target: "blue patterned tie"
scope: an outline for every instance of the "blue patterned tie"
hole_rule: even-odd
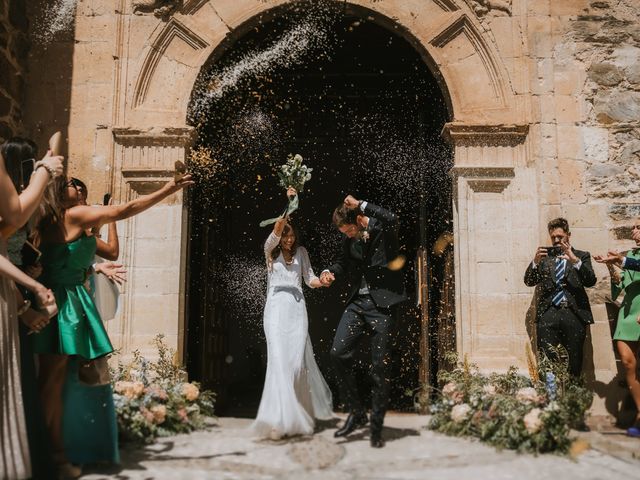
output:
[[[564,278],[566,265],[566,260],[557,258],[555,261],[555,275],[556,291],[552,299],[552,303],[556,306],[560,306],[563,301],[566,301],[566,297],[564,291],[562,287],[562,279]]]

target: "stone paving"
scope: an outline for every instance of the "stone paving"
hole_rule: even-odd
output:
[[[617,437],[618,443],[604,442],[605,435],[595,432],[584,435],[586,440],[597,437],[601,442],[573,459],[550,455],[537,456],[521,455],[508,451],[501,452],[475,441],[449,437],[426,430],[428,416],[392,414],[388,416],[385,427],[386,448],[379,450],[370,449],[367,431],[357,432],[346,440],[335,440],[333,434],[337,421],[324,424],[315,436],[282,441],[256,441],[245,431],[251,420],[221,417],[217,426],[208,431],[166,438],[151,446],[137,449],[122,449],[122,466],[115,470],[94,470],[85,474],[83,479],[189,479],[294,479],[298,480],[405,479],[472,480],[485,479],[552,480],[578,478],[582,480],[611,478],[640,479],[640,462],[631,455],[617,455],[618,444],[633,449],[635,438],[626,443],[621,433],[609,434]]]

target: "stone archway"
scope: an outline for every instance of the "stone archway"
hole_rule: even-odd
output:
[[[534,171],[529,168],[524,96],[517,95],[491,34],[464,0],[397,1],[393,0],[359,0],[345,3],[348,7],[368,10],[376,20],[399,32],[419,50],[447,93],[453,117],[443,133],[455,147],[455,164],[451,174],[454,180],[454,217],[457,333],[458,351],[486,369],[501,369],[510,364],[524,365],[524,344],[528,337],[523,323],[531,295],[520,286],[520,278],[530,251],[521,239],[534,237],[538,230],[537,214],[531,215],[531,205],[537,205],[537,190]],[[192,140],[193,130],[186,122],[189,99],[198,74],[226,37],[248,25],[251,19],[286,3],[280,0],[187,0],[176,3],[174,11],[121,16],[118,32],[122,58],[118,63],[113,135],[113,181],[115,198],[127,199],[168,176],[175,158],[184,156]],[[110,332],[126,352],[144,344],[162,326],[172,343],[182,349],[184,330],[183,304],[185,224],[180,199],[174,204],[156,210],[154,214],[127,222],[125,260],[136,269],[135,296],[127,290],[124,313],[109,326]],[[151,255],[158,239],[148,237],[158,221],[161,227],[163,255]]]

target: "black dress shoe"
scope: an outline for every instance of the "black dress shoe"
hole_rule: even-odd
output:
[[[366,413],[351,413],[347,418],[343,426],[334,433],[334,437],[341,437],[346,436],[351,433],[358,428],[365,426],[368,420]]]
[[[372,430],[370,433],[370,444],[372,448],[381,448],[385,446],[385,441],[383,440],[381,435],[381,431],[376,431]]]

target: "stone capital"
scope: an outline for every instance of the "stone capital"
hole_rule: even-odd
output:
[[[454,122],[450,122],[444,125],[442,133],[443,137],[450,143],[455,146],[503,146],[512,147],[524,143],[529,130],[529,126],[525,124],[467,124]]]

